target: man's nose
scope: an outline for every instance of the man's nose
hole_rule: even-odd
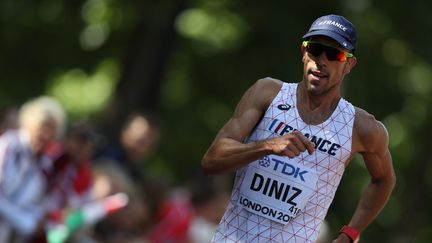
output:
[[[321,65],[325,65],[328,60],[326,53],[324,51],[320,53],[315,59],[317,63],[317,64]]]

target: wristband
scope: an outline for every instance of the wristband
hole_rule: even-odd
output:
[[[353,243],[357,243],[359,240],[360,233],[355,229],[352,227],[345,225],[340,229],[339,233],[343,233],[347,235],[352,241]]]

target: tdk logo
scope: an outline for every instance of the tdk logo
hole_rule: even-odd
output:
[[[274,158],[271,160],[275,162],[273,169],[275,171],[277,171],[285,175],[292,176],[292,177],[301,179],[304,183],[305,181],[304,175],[308,173],[308,171],[284,162],[278,159]]]
[[[286,111],[290,109],[291,107],[291,105],[287,104],[279,104],[277,107],[278,109]]]

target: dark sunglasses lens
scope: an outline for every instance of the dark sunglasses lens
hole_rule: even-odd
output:
[[[341,51],[340,51],[335,48],[330,47],[326,47],[326,54],[328,59],[331,60],[339,60],[339,58]]]
[[[324,50],[323,48],[324,46],[318,44],[312,43],[308,43],[307,47],[307,51],[313,55],[313,56],[317,57],[321,55]]]
[[[323,53],[321,52],[325,52],[328,59],[333,61],[335,60],[339,60],[341,55],[340,56],[341,51],[335,48],[325,46],[320,44],[314,43],[308,43],[307,47],[307,51],[313,55],[313,56],[318,57]]]

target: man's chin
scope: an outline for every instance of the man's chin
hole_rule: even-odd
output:
[[[312,96],[319,96],[326,95],[331,92],[335,90],[336,89],[338,89],[337,85],[330,86],[326,85],[319,86],[317,85],[309,84],[307,90],[308,94]]]
[[[309,95],[313,96],[317,96],[321,94],[322,93],[318,90],[310,90],[308,91]]]
[[[307,92],[308,90],[309,95],[316,96],[322,94],[323,92],[322,88],[318,86],[310,84],[308,87]]]

